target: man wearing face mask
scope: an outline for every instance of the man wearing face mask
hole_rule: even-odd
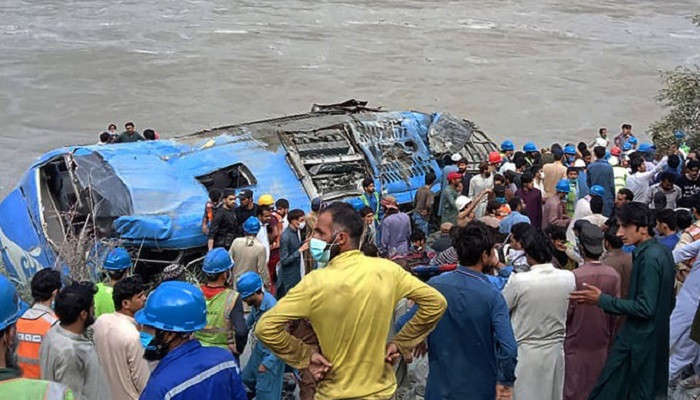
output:
[[[55,300],[55,310],[60,322],[48,332],[40,348],[40,366],[42,379],[53,381],[63,384],[72,390],[76,398],[88,400],[97,399],[110,399],[109,387],[100,367],[96,350],[92,341],[85,336],[85,330],[95,322],[93,297],[96,291],[92,283],[73,283],[60,291]]]
[[[209,252],[205,258],[202,269],[206,277],[207,283],[200,288],[206,300],[207,316],[206,326],[193,335],[205,346],[211,346],[229,350],[237,357],[242,353],[246,343],[248,334],[244,317],[242,300],[237,292],[231,288],[231,277],[234,264],[228,252],[222,248],[216,248]]]
[[[363,228],[362,218],[349,204],[337,202],[321,211],[309,246],[314,259],[326,266],[307,276],[271,309],[262,316],[256,327],[256,335],[275,355],[294,368],[308,368],[318,381],[317,398],[359,398],[390,399],[396,390],[395,372],[392,366],[402,354],[408,354],[434,327],[445,310],[446,302],[443,296],[389,260],[367,257],[361,254],[358,247]],[[405,297],[418,304],[418,312],[390,342],[386,343],[396,303]],[[288,322],[299,319],[308,319],[316,332],[323,355],[297,340],[293,339],[286,329]]]
[[[60,272],[48,268],[38,271],[31,279],[31,290],[34,303],[30,309],[25,312],[17,322],[17,335],[19,342],[17,353],[23,378],[40,379],[39,358],[39,348],[42,341],[48,331],[58,320],[52,308],[52,303],[62,286]]]
[[[192,337],[193,333],[202,329],[207,325],[207,310],[206,303],[201,291],[189,283],[176,281],[169,281],[161,284],[150,294],[143,309],[135,313],[135,319],[138,323],[155,329],[155,336],[145,351],[144,358],[150,361],[160,361],[152,373],[140,398],[144,400],[161,399],[182,400],[188,399],[207,400],[223,399],[240,400],[247,400],[238,365],[230,351],[215,347],[204,347]]]
[[[280,242],[280,276],[278,281],[277,294],[277,299],[281,298],[302,279],[304,269],[302,253],[310,247],[301,233],[305,226],[305,214],[301,209],[296,209],[289,212],[288,216],[289,224],[282,234]]]
[[[74,398],[71,392],[64,386],[58,383],[33,379],[20,378],[21,373],[17,363],[17,357],[15,353],[18,343],[16,323],[24,310],[22,310],[16,290],[10,281],[4,276],[0,275],[0,393],[3,399],[52,400],[70,400]]]

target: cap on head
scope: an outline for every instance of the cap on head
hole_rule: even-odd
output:
[[[639,145],[638,150],[639,152],[646,153],[654,153],[655,149],[654,148],[651,144],[647,143],[643,143]]]
[[[451,156],[451,160],[455,163],[459,162],[462,158],[462,155],[459,153],[455,153]]]
[[[534,142],[528,142],[524,145],[523,150],[523,151],[527,153],[532,152],[536,152],[537,150],[537,148]]]
[[[570,192],[570,188],[569,181],[566,179],[562,179],[557,182],[556,187],[556,189],[555,187],[556,192],[564,193],[568,194]]]
[[[242,189],[244,190],[239,191],[238,196],[239,198],[252,199],[253,195],[253,193],[251,190],[247,189]]]
[[[243,229],[246,234],[253,235],[257,235],[261,228],[261,225],[259,220],[255,217],[251,216],[245,221],[243,225]]]
[[[269,194],[262,194],[258,199],[258,205],[263,206],[270,206],[274,205],[275,202],[273,197]]]
[[[577,159],[576,161],[575,159],[573,166],[577,168],[585,168],[586,166],[586,165],[585,161],[581,159]]]
[[[569,145],[564,148],[564,154],[569,155],[576,155],[576,147],[572,145]]]
[[[502,158],[499,152],[493,151],[494,152],[490,152],[488,157],[489,163],[490,164],[497,164],[501,163],[502,159]]]
[[[184,333],[197,331],[206,327],[206,318],[207,310],[205,300],[202,291],[190,283],[177,281],[162,282],[148,297],[145,306],[135,314],[134,318],[140,324],[153,327],[159,330]]]
[[[605,196],[605,189],[600,185],[593,185],[590,189],[590,194],[596,196],[601,197],[601,198]]]
[[[456,172],[450,172],[447,176],[447,180],[450,181],[461,179],[462,175],[460,173]]]
[[[208,252],[204,260],[202,269],[204,273],[211,274],[216,274],[224,272],[230,270],[234,265],[233,261],[230,256],[228,252],[223,248],[215,248]]]
[[[463,210],[468,204],[472,202],[472,199],[466,196],[461,195],[456,198],[455,203],[458,210]]]
[[[614,156],[619,156],[622,154],[622,150],[617,146],[611,147],[610,154]]]
[[[634,136],[631,136],[628,140],[627,142],[633,145],[636,145],[638,143],[638,139]]]
[[[604,234],[601,229],[597,226],[590,223],[582,226],[579,235],[579,243],[589,252],[593,254],[602,254],[604,250],[603,244],[604,238]]]
[[[128,252],[125,248],[121,247],[117,247],[109,251],[103,264],[103,268],[110,271],[118,271],[126,269],[131,268],[133,264],[132,263],[131,258]]]
[[[502,142],[500,147],[501,149],[501,151],[513,151],[515,150],[515,146],[513,142],[510,140],[506,140]]]
[[[236,283],[236,288],[240,295],[242,299],[248,298],[257,292],[257,291],[262,289],[263,285],[262,279],[260,277],[257,273],[252,271],[248,271],[239,277]]]

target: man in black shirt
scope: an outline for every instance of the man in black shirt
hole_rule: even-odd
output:
[[[208,234],[208,248],[210,250],[216,247],[222,247],[228,250],[235,238],[242,235],[241,223],[239,223],[234,210],[236,200],[235,191],[232,189],[225,189],[223,192],[223,206],[216,210]]]
[[[139,132],[135,131],[135,126],[133,122],[127,122],[125,125],[125,131],[114,139],[113,143],[128,143],[140,141],[145,141],[145,139]]]
[[[690,159],[686,165],[686,173],[677,178],[676,185],[681,188],[682,196],[678,203],[678,207],[685,207],[690,208],[692,203],[689,199],[700,192],[700,180],[699,176],[700,166],[700,161]]]
[[[236,208],[236,218],[242,225],[250,216],[257,217],[257,205],[253,200],[253,191],[246,189],[244,189],[239,192],[239,196],[240,206]]]

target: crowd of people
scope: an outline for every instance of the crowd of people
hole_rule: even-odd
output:
[[[425,399],[695,399],[700,395],[700,318],[697,314],[700,295],[700,157],[685,146],[681,133],[672,147],[659,152],[650,143],[639,143],[627,123],[611,143],[604,128],[592,143],[553,144],[545,150],[528,141],[519,152],[509,139],[480,163],[477,174],[470,175],[467,160],[458,154],[444,159],[442,171],[429,172],[409,205],[377,190],[371,177],[359,182],[364,194],[342,203],[312,199],[309,212],[292,208],[287,200],[244,190],[211,190],[200,225],[208,240],[198,286],[186,282],[182,265],[165,267],[151,294],[134,270],[129,251],[119,247],[110,251],[102,265],[107,279],[100,283],[64,283],[58,271],[41,270],[31,279],[32,307],[22,307],[12,283],[0,276],[0,394],[24,394],[22,398],[135,399],[278,399],[295,385],[300,399],[392,399],[407,381],[405,365],[417,358],[428,357]]]

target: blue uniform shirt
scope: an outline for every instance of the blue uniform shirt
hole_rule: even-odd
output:
[[[515,380],[515,368],[517,361],[517,346],[510,320],[508,308],[502,294],[489,281],[487,276],[459,265],[457,270],[434,277],[428,283],[439,291],[446,299],[448,304],[447,309],[434,331],[428,336],[429,372],[425,395],[425,400],[495,399],[495,384],[512,386]]]
[[[235,400],[248,400],[241,380],[239,368],[236,361],[231,353],[223,349],[214,347],[204,347],[196,340],[190,340],[169,352],[158,364],[152,373],[145,388],[140,397],[141,400],[150,400],[154,399],[175,400],[195,399],[200,400],[230,399]]]

